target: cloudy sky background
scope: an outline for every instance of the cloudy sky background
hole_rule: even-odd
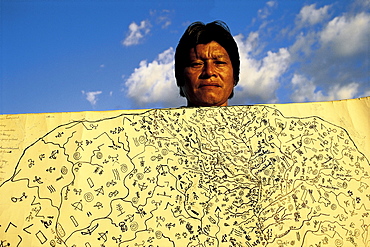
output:
[[[186,105],[185,99],[179,96],[173,72],[173,56],[178,41],[188,25],[195,21],[208,22],[221,19],[227,23],[239,47],[241,66],[240,82],[235,89],[235,97],[228,103],[235,105],[266,103],[282,103],[336,100],[370,96],[370,0],[340,0],[336,1],[314,0],[295,1],[287,0],[258,1],[254,0],[197,0],[179,1],[161,0],[157,1],[141,0],[120,1],[74,0],[32,0],[28,1],[2,0],[0,8],[1,53],[0,82],[0,114],[17,113],[81,111],[174,107]]]

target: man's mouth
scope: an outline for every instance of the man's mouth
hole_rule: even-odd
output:
[[[221,87],[219,84],[215,83],[203,83],[205,84],[201,84],[200,83],[199,88],[208,87]]]

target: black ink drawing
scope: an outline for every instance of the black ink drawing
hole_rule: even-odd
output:
[[[125,113],[115,117],[93,121],[75,121],[58,126],[26,148],[15,167],[13,176],[0,186],[2,198],[1,209],[8,214],[21,215],[14,218],[0,215],[0,246],[149,246],[354,246],[370,246],[370,171],[368,159],[357,147],[346,130],[315,116],[304,118],[284,117],[277,109],[261,105],[212,108],[201,108],[150,110],[139,113]]]

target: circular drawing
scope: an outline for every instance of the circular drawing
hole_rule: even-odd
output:
[[[137,173],[136,176],[138,180],[142,180],[144,178],[144,174],[142,173]]]
[[[85,202],[89,202],[93,201],[94,197],[92,193],[90,192],[88,192],[84,194],[84,199],[87,201]]]
[[[62,166],[61,168],[61,172],[64,176],[65,175],[68,173],[68,168],[66,166]]]
[[[128,168],[126,164],[121,164],[121,170],[123,173],[127,172]]]
[[[81,154],[79,152],[75,152],[73,155],[73,157],[75,160],[79,160],[81,158]]]
[[[136,221],[134,221],[130,224],[130,228],[132,231],[136,231],[137,230],[139,225],[138,224]]]
[[[162,232],[158,230],[158,231],[155,232],[155,235],[157,239],[161,239],[162,237]]]
[[[97,159],[101,159],[103,156],[104,155],[100,152],[96,152],[98,153],[96,155]]]

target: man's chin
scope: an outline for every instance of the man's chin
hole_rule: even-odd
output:
[[[192,105],[190,101],[190,103],[191,105],[196,106],[225,106],[227,105],[227,101],[225,102],[220,99],[216,97],[209,97],[205,98],[199,99],[193,104]]]

